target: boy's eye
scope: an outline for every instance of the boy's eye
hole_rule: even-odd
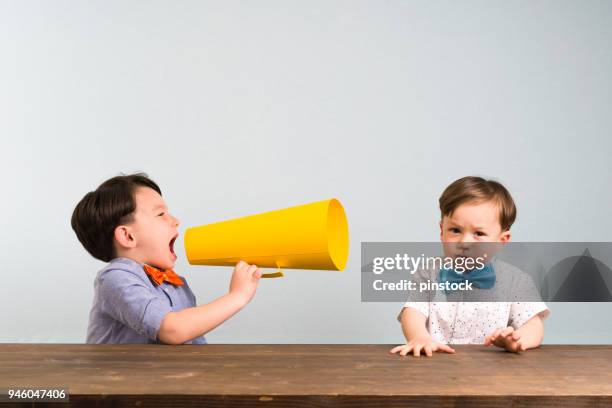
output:
[[[458,228],[450,228],[449,230],[453,233],[458,233],[460,232]]]
[[[480,236],[485,236],[487,235],[483,232],[479,231],[475,233],[477,234],[475,235]]]
[[[162,216],[166,213],[162,212],[159,214],[158,215],[158,216]]]

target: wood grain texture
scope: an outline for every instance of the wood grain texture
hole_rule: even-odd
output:
[[[106,407],[129,406],[299,406],[355,406],[359,407],[390,406],[487,406],[496,405],[546,407],[569,406],[612,406],[612,346],[545,346],[518,355],[482,346],[456,346],[457,353],[453,355],[439,353],[430,358],[401,357],[388,354],[391,345],[208,345],[201,346],[34,344],[0,344],[0,388],[69,387],[71,404],[36,404],[36,406],[89,406]]]

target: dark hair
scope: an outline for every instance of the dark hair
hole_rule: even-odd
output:
[[[116,256],[114,245],[114,232],[116,227],[132,221],[136,205],[134,194],[138,187],[148,187],[161,194],[159,186],[144,173],[136,173],[136,174],[116,176],[104,182],[94,191],[87,193],[76,206],[71,217],[71,225],[82,245],[93,257],[107,263]]]
[[[493,201],[498,206],[500,214],[499,219],[502,231],[506,231],[510,229],[515,220],[517,211],[515,204],[508,190],[501,183],[491,180],[487,180],[480,177],[468,176],[457,180],[450,184],[444,191],[439,199],[439,203],[442,217],[449,216],[462,204],[469,202],[479,202]]]

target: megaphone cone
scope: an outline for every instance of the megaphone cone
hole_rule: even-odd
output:
[[[349,246],[348,224],[342,204],[336,198],[322,201],[206,225],[186,229],[184,240],[185,250],[189,263],[193,265],[209,265],[232,266],[241,260],[263,267],[272,267],[280,269],[298,269],[343,270],[347,263]],[[282,276],[282,273],[264,275],[265,277]]]

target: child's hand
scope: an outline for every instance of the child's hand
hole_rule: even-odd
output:
[[[245,304],[249,303],[255,293],[262,274],[259,268],[255,265],[251,265],[241,260],[236,266],[231,277],[230,288],[229,290],[231,295],[235,295]]]
[[[489,345],[494,345],[498,347],[504,348],[508,351],[513,352],[518,352],[526,350],[526,349],[521,342],[521,335],[519,332],[515,331],[513,327],[509,326],[503,329],[497,329],[490,335],[485,337],[484,345],[491,346]]]
[[[424,351],[427,357],[432,357],[434,351],[443,351],[449,353],[455,353],[455,350],[449,346],[432,340],[431,337],[422,337],[420,338],[415,338],[406,344],[404,345],[397,346],[389,351],[393,354],[398,353],[402,356],[405,356],[412,351],[415,357],[419,357],[422,351]]]

